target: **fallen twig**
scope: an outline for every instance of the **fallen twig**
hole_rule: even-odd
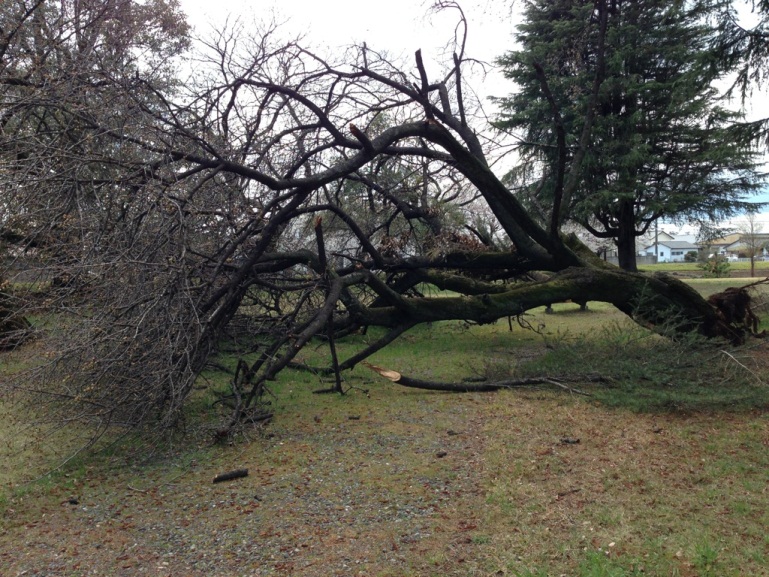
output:
[[[586,396],[591,396],[590,394],[575,388],[570,387],[553,379],[548,378],[544,378],[542,381],[553,385],[559,387],[572,393],[578,394]]]
[[[387,379],[402,386],[419,389],[452,392],[490,392],[502,389],[545,384],[550,384],[580,395],[590,396],[590,394],[568,386],[550,377],[533,377],[518,379],[510,379],[492,382],[473,383],[473,382],[452,383],[428,381],[408,377],[400,373],[364,362],[362,364]]]
[[[737,359],[734,355],[725,350],[721,350],[720,352],[725,355],[749,373],[755,377],[759,384],[764,385],[766,384],[762,379],[760,375],[759,375]]]
[[[239,469],[220,474],[214,477],[213,483],[217,483],[225,481],[231,480],[248,476],[249,472],[248,469]]]

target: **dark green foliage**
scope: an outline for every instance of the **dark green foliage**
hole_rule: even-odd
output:
[[[577,183],[569,206],[563,206],[561,213],[587,227],[598,237],[616,239],[622,268],[635,270],[635,239],[660,217],[712,219],[732,214],[744,207],[743,196],[756,190],[755,154],[729,131],[739,116],[717,105],[718,93],[711,85],[720,73],[708,44],[714,32],[705,25],[699,4],[653,0],[607,2],[608,22],[603,45],[598,23],[600,2],[559,0],[529,2],[517,39],[522,47],[500,58],[507,77],[521,86],[516,94],[499,100],[503,110],[497,127],[524,133],[520,151],[526,161],[508,176],[544,221],[549,218],[557,183],[558,147],[553,108],[555,104],[565,131],[568,161],[574,163],[590,107],[594,107],[595,116],[581,166],[573,167]],[[542,68],[553,101],[548,103],[537,67]],[[596,77],[601,82],[595,100],[591,94]]]
[[[722,68],[735,74],[731,92],[737,93],[743,100],[753,95],[756,88],[765,88],[769,75],[769,0],[754,0],[750,3],[734,0],[712,0],[713,19],[718,31],[713,44],[718,63]],[[737,135],[752,142],[757,142],[765,147],[769,147],[769,117],[761,118],[738,125]],[[745,19],[746,4],[750,4],[750,17]]]

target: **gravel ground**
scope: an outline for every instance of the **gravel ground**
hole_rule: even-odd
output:
[[[364,415],[323,413],[296,416],[270,425],[263,436],[214,454],[215,463],[194,461],[176,469],[168,465],[151,467],[143,472],[118,470],[113,475],[87,474],[70,488],[60,483],[41,495],[19,495],[9,502],[0,533],[0,574],[5,576],[114,575],[199,576],[472,575],[481,573],[472,551],[478,526],[477,515],[485,496],[477,484],[483,467],[483,443],[480,433],[486,399],[482,396],[421,395],[420,410],[400,415],[396,409],[373,407]],[[213,485],[213,474],[242,467],[250,468],[247,477]]]

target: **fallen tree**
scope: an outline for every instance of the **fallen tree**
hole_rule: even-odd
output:
[[[47,386],[27,389],[78,405],[77,414],[101,423],[175,425],[198,376],[227,337],[242,357],[231,383],[229,428],[258,414],[266,387],[312,340],[323,339],[329,345],[337,391],[341,375],[419,323],[456,319],[487,323],[561,300],[609,302],[642,325],[672,335],[693,332],[741,343],[746,334],[744,318],[727,317],[685,284],[669,275],[625,272],[601,261],[575,237],[562,233],[565,191],[557,189],[551,217],[541,223],[526,210],[493,168],[498,143],[483,135],[483,119],[462,74],[470,61],[460,47],[445,72],[432,79],[419,51],[410,73],[363,45],[353,50],[337,66],[293,42],[278,42],[272,28],[238,38],[246,50],[235,54],[228,30],[209,43],[208,67],[201,60],[198,78],[171,87],[129,67],[124,77],[103,69],[96,78],[73,87],[64,76],[37,83],[6,70],[3,84],[13,119],[3,137],[4,152],[15,154],[2,191],[24,190],[4,203],[17,211],[5,220],[3,237],[36,251],[40,284],[61,276],[70,280],[53,291],[46,305],[65,319],[67,329],[50,335],[51,361],[37,368]],[[387,327],[386,334],[346,360],[337,358],[334,339],[372,326]],[[595,24],[603,35],[610,9],[598,1]],[[455,298],[424,296],[426,285],[455,292]],[[562,148],[559,163],[579,162],[580,155]],[[45,132],[28,128],[47,124],[51,109],[57,122]],[[33,208],[37,219],[23,219]],[[83,108],[83,99],[99,104]],[[39,170],[43,161],[55,169]]]

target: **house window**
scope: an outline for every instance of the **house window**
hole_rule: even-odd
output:
[[[671,251],[671,255],[675,256],[678,255],[683,255],[683,251]]]

